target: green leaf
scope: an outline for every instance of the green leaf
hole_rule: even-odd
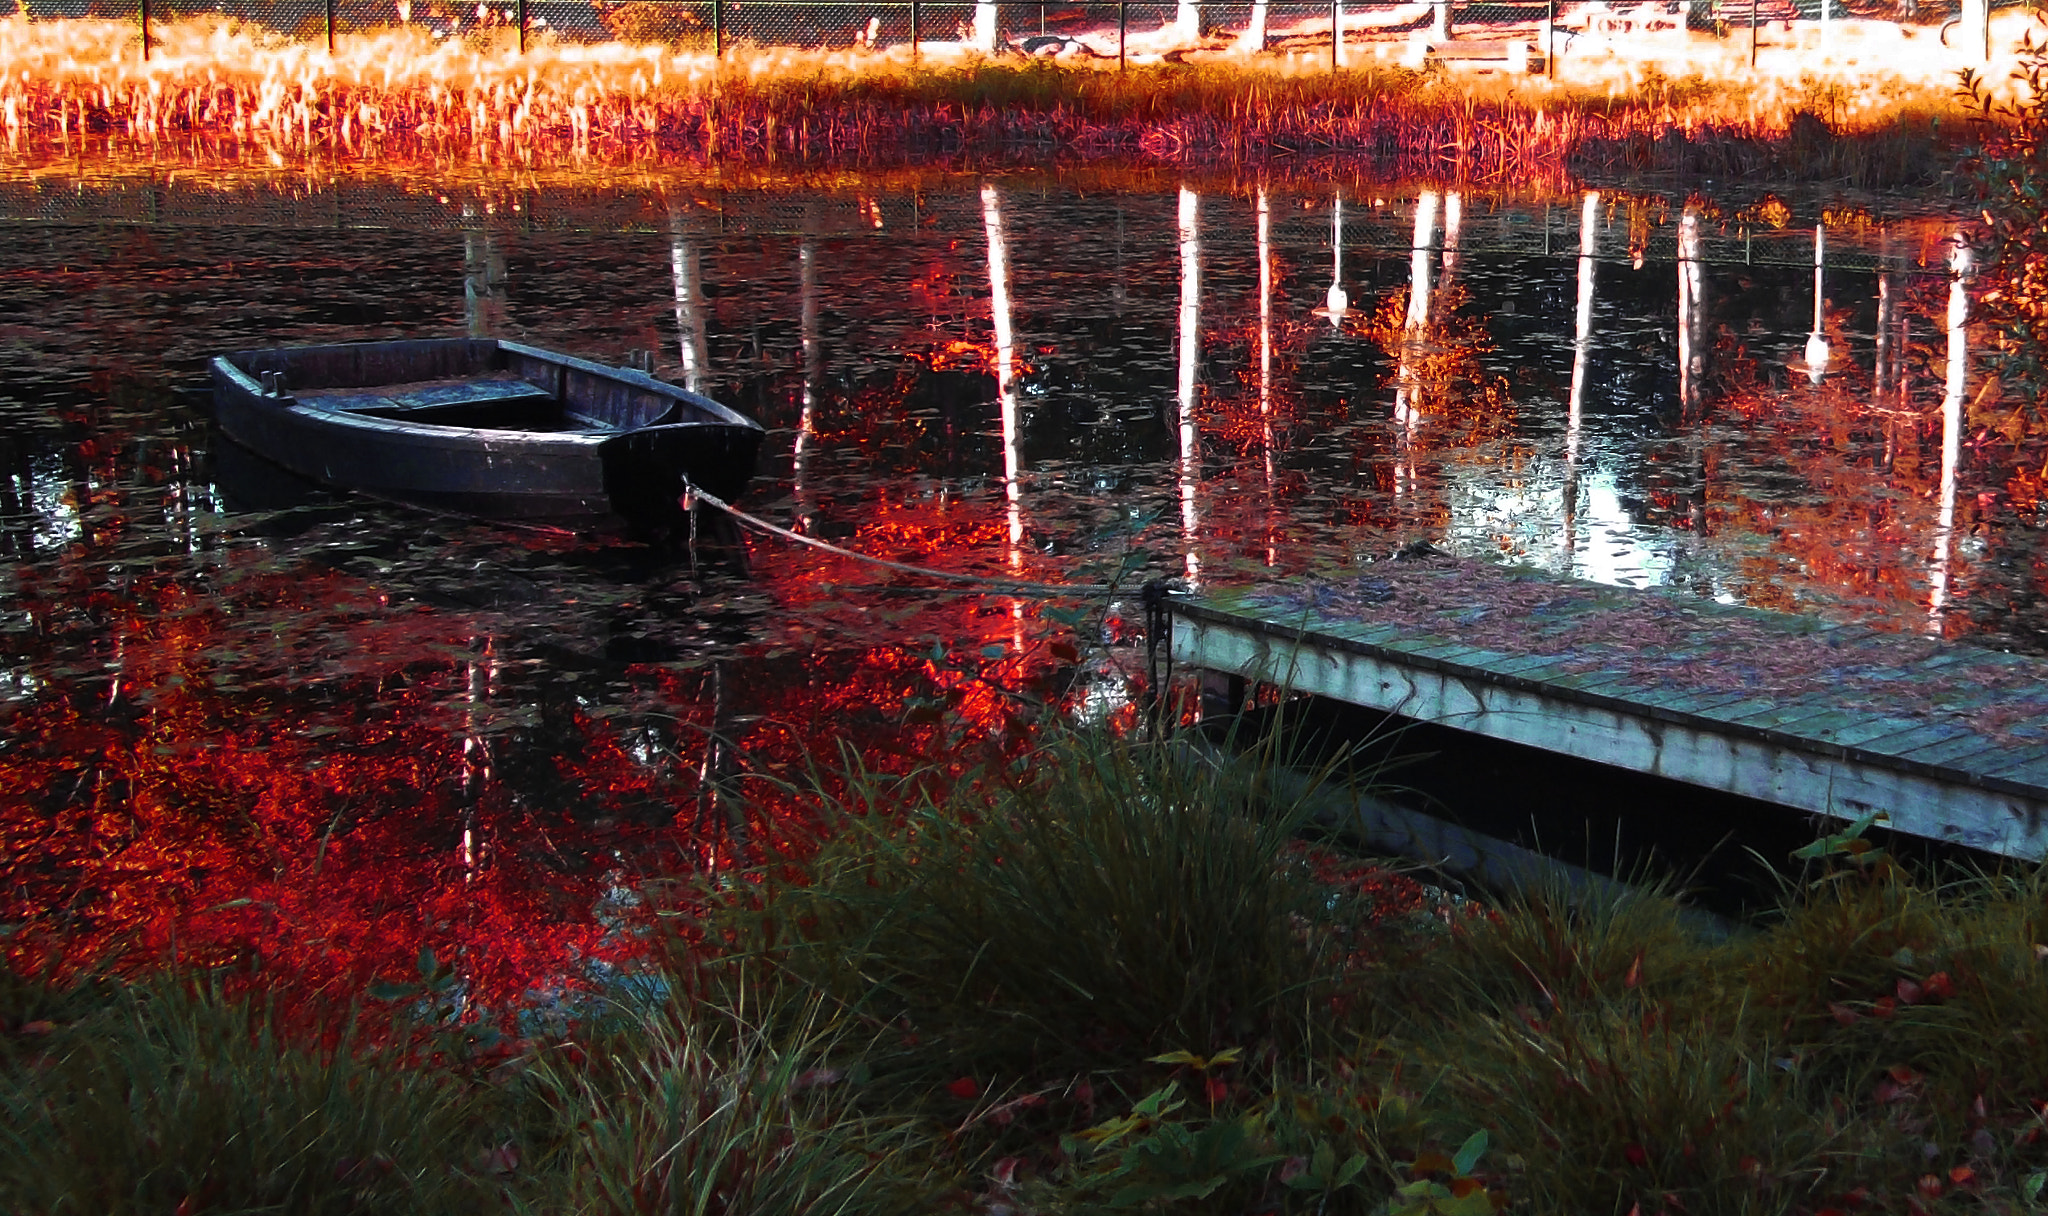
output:
[[[1453,1157],[1453,1165],[1455,1174],[1460,1177],[1469,1176],[1486,1150],[1488,1143],[1488,1133],[1482,1128],[1468,1138]]]
[[[983,658],[994,660],[1002,658],[1008,653],[1006,647],[998,645],[990,645],[982,647],[980,653]]]
[[[1219,1175],[1170,1185],[1149,1182],[1133,1184],[1115,1193],[1108,1202],[1112,1208],[1130,1208],[1157,1201],[1173,1202],[1177,1200],[1205,1198],[1228,1181],[1226,1177]]]
[[[409,1000],[417,997],[424,992],[424,988],[418,984],[375,981],[368,986],[368,993],[372,999],[391,1002]]]
[[[1335,1151],[1327,1141],[1319,1141],[1312,1155],[1309,1171],[1321,1185],[1328,1187],[1333,1183],[1336,1168]]]
[[[1133,1105],[1134,1114],[1155,1119],[1180,1108],[1185,1104],[1184,1100],[1176,1097],[1176,1087],[1170,1084],[1153,1092]]]
[[[1827,835],[1792,852],[1791,856],[1796,859],[1810,860],[1842,853],[1858,854],[1869,851],[1871,846],[1859,838],[1879,820],[1889,818],[1883,811],[1863,815],[1842,831]]]
[[[1338,1171],[1332,1183],[1333,1189],[1352,1185],[1369,1163],[1368,1159],[1363,1153],[1352,1155]]]
[[[1178,1050],[1146,1058],[1147,1062],[1171,1065],[1190,1065],[1200,1068],[1206,1065],[1204,1058],[1186,1050]]]

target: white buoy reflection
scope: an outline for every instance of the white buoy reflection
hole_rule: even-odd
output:
[[[1956,502],[1967,380],[1967,324],[1969,317],[1968,279],[1973,268],[1973,251],[1959,234],[1949,257],[1950,287],[1946,321],[1948,342],[1945,388],[1941,411],[1942,443],[1934,560],[1932,565],[1928,629],[1937,635],[1943,632],[1942,617],[1949,599],[1954,542]]]
[[[1009,566],[1021,569],[1024,528],[1021,506],[1021,465],[1014,341],[1007,246],[998,191],[993,184],[983,184],[981,194],[988,245],[988,267],[997,388],[1004,461],[1003,481],[1006,506]]]
[[[1412,437],[1419,421],[1419,387],[1415,379],[1414,359],[1419,355],[1419,332],[1429,321],[1432,286],[1432,259],[1436,248],[1439,193],[1425,190],[1418,198],[1414,218],[1414,233],[1411,248],[1411,276],[1400,358],[1397,369],[1394,418],[1399,434],[1404,440]]]
[[[1199,196],[1184,186],[1179,191],[1177,232],[1180,258],[1180,294],[1177,351],[1177,395],[1179,450],[1179,487],[1185,554],[1185,573],[1191,587],[1199,580],[1200,564],[1197,546],[1199,523],[1197,492],[1200,475],[1199,435],[1196,424],[1196,404],[1200,351],[1200,289]]]
[[[1700,208],[1689,204],[1683,209],[1678,230],[1678,324],[1679,398],[1681,409],[1689,414],[1699,403],[1705,358],[1704,327],[1704,274]]]
[[[1576,535],[1580,445],[1583,426],[1583,408],[1592,341],[1592,326],[1595,295],[1598,223],[1600,192],[1588,190],[1583,197],[1580,227],[1573,366],[1568,398],[1564,454],[1563,514],[1564,518],[1563,573],[1571,574],[1577,547]]]
[[[800,385],[799,415],[793,449],[792,494],[794,509],[793,530],[807,532],[811,522],[807,485],[808,461],[815,442],[817,398],[822,367],[822,354],[819,329],[819,303],[816,240],[807,236],[799,245],[799,331],[803,369]]]
[[[701,255],[695,244],[687,239],[685,218],[679,213],[671,212],[671,275],[683,386],[693,392],[703,392],[708,358],[708,342],[704,299],[701,287]]]
[[[1805,348],[1806,374],[1815,386],[1823,382],[1831,356],[1830,344],[1825,335],[1825,222],[1815,224],[1814,243],[1813,326]]]
[[[1340,190],[1334,194],[1332,206],[1332,259],[1331,282],[1326,294],[1324,307],[1313,311],[1327,318],[1333,327],[1341,330],[1344,319],[1349,311],[1348,294],[1342,285],[1343,273],[1343,194]]]

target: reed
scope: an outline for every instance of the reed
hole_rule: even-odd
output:
[[[119,22],[7,20],[0,44],[0,126],[11,140],[54,149],[109,135],[149,141],[213,138],[255,141],[298,156],[415,157],[423,149],[545,166],[623,147],[645,157],[898,161],[913,157],[1127,156],[1183,165],[1324,152],[1368,155],[1395,169],[1486,179],[1587,168],[1831,180],[1863,185],[1931,182],[1937,170],[1924,153],[1947,149],[1968,127],[1950,81],[1856,67],[1843,76],[1752,72],[1727,48],[1667,67],[1603,61],[1550,80],[1410,71],[1383,59],[1336,74],[1293,57],[1212,57],[1200,62],[1108,66],[972,56],[914,62],[904,52],[738,48],[724,58],[660,43],[584,45],[546,41],[520,56],[508,31],[437,43],[413,26],[347,32],[334,55],[210,16],[165,23],[160,52],[145,63],[128,47],[129,29]]]

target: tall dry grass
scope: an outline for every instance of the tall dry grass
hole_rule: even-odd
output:
[[[436,42],[416,26],[345,32],[335,52],[212,16],[163,23],[154,56],[144,63],[129,24],[109,21],[31,22],[18,17],[0,22],[0,129],[19,147],[112,134],[148,141],[206,136],[256,142],[290,155],[400,156],[422,145],[537,163],[588,155],[593,147],[641,147],[653,154],[752,159],[902,158],[912,155],[1120,155],[1183,163],[1319,152],[1362,154],[1417,171],[1478,177],[1553,173],[1573,164],[1719,174],[1842,178],[1864,184],[1928,178],[1927,151],[1944,146],[1966,126],[1950,73],[1909,57],[1896,63],[1815,59],[1815,70],[1754,73],[1729,46],[1665,61],[1586,55],[1554,79],[1409,70],[1384,57],[1338,73],[1304,57],[1211,56],[1194,63],[1104,64],[860,51],[741,48],[724,57],[660,44],[579,44],[544,40],[521,56],[509,31]]]

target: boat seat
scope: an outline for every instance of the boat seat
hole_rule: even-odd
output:
[[[588,429],[564,413],[554,395],[525,381],[507,377],[423,381],[365,387],[299,390],[293,394],[300,403],[321,409],[433,426],[544,432]]]
[[[496,405],[552,403],[555,398],[548,391],[514,376],[448,378],[360,387],[285,389],[301,403],[324,409],[368,413],[381,417],[404,418],[421,412]]]

